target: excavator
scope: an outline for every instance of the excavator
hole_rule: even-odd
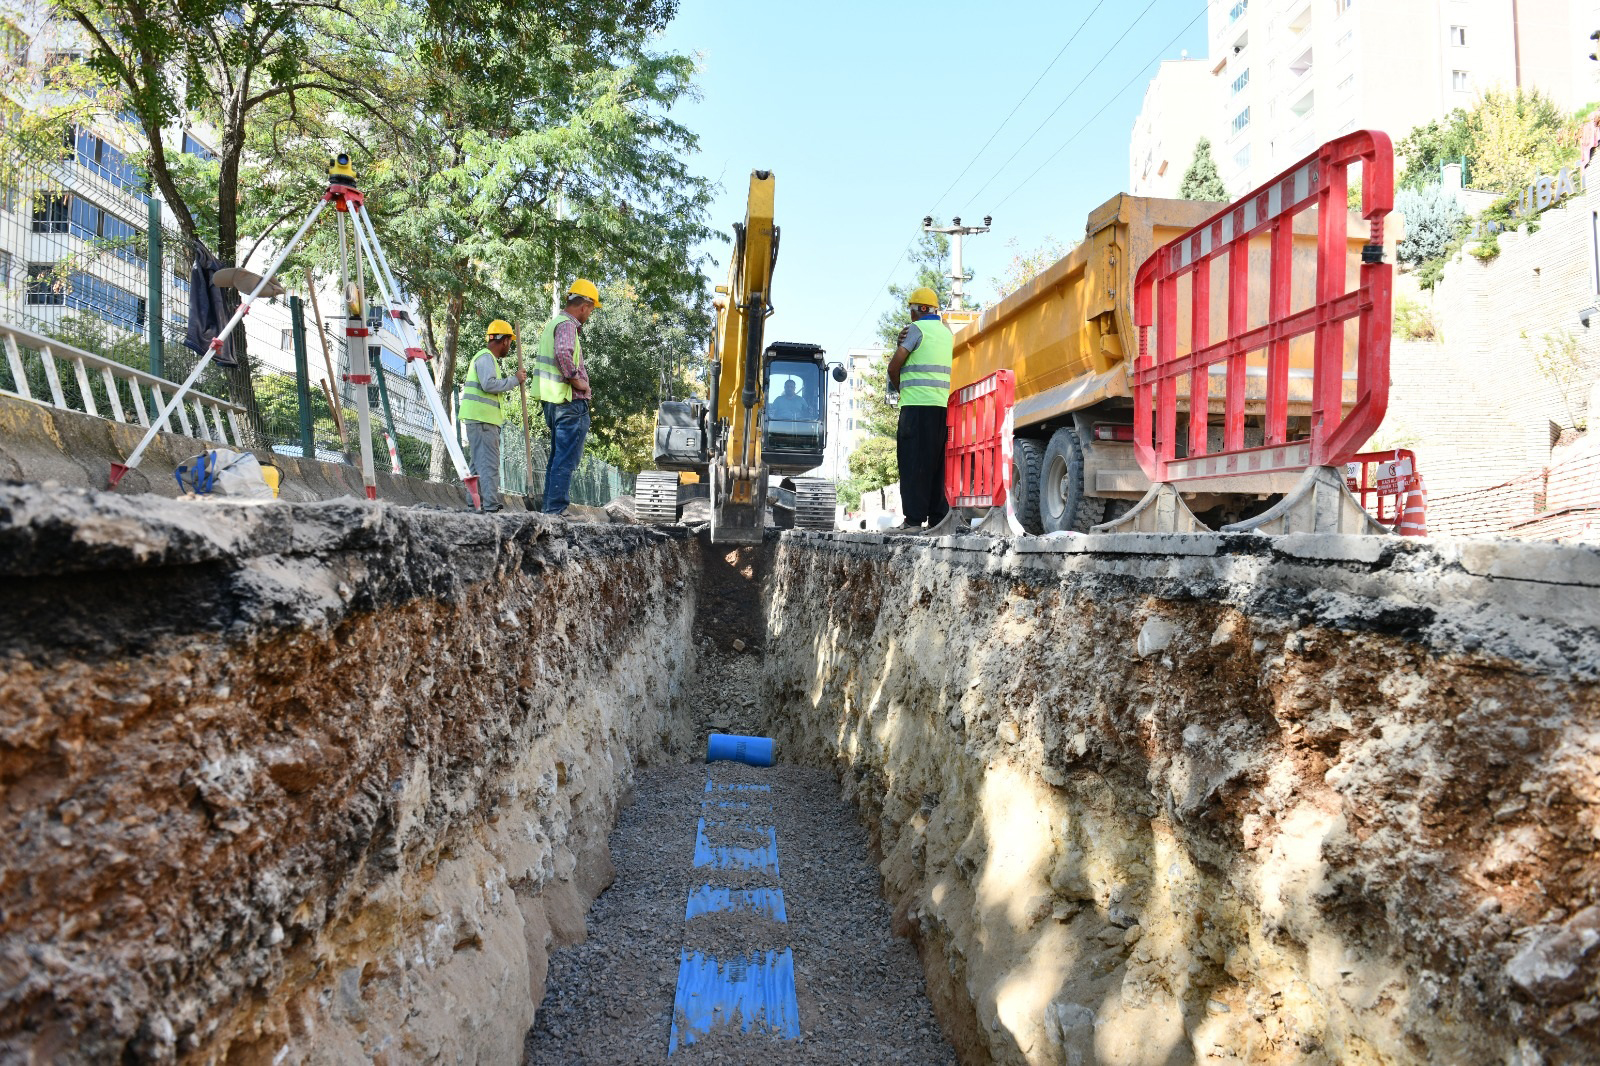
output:
[[[665,400],[659,405],[654,452],[656,470],[641,472],[636,482],[635,511],[643,522],[677,523],[682,512],[680,481],[707,486],[711,508],[710,538],[713,543],[753,543],[762,540],[770,506],[774,524],[813,529],[834,529],[836,488],[829,480],[799,476],[823,464],[825,453],[828,380],[845,381],[844,366],[827,367],[824,349],[811,343],[764,342],[765,319],[773,312],[771,285],[779,247],[779,229],[774,220],[775,179],[770,171],[756,170],[751,174],[745,221],[733,224],[735,244],[727,285],[716,286],[716,323],[710,343],[706,396]]]

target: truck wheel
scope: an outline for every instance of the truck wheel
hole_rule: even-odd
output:
[[[1039,442],[1025,438],[1015,438],[1013,444],[1011,490],[1014,500],[1014,511],[1020,523],[1028,533],[1039,534],[1044,531],[1041,523],[1039,499],[1043,450]]]
[[[1085,490],[1083,452],[1074,429],[1062,427],[1053,434],[1043,456],[1039,496],[1040,517],[1045,532],[1070,531],[1085,532],[1104,518],[1105,498],[1087,496]]]

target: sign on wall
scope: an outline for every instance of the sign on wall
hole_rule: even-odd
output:
[[[1578,192],[1581,184],[1581,171],[1570,167],[1563,167],[1556,176],[1542,175],[1521,191],[1511,210],[1513,217],[1521,219],[1532,218]],[[1486,224],[1480,219],[1474,222],[1472,234],[1474,238],[1500,232],[1504,227],[1499,221],[1491,221]]]

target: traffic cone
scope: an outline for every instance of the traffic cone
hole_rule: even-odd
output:
[[[1405,498],[1403,510],[1395,531],[1401,536],[1426,536],[1426,495],[1421,474],[1413,475],[1413,483]]]

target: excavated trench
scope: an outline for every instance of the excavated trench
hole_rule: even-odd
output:
[[[659,1062],[699,1015],[683,973],[708,960],[718,980],[792,971],[794,1040],[713,1018],[708,1035],[672,1053],[682,1062],[1357,1063],[1600,1062],[1600,556],[1592,548],[1305,537],[902,538],[789,533],[755,549],[715,550],[686,532],[334,502],[248,507],[9,485],[0,491],[0,1062]],[[766,770],[700,761],[708,730],[775,737],[780,765]],[[717,893],[768,908],[694,908]],[[790,1021],[777,996],[752,998],[775,1024]],[[700,855],[766,854],[726,869]]]

